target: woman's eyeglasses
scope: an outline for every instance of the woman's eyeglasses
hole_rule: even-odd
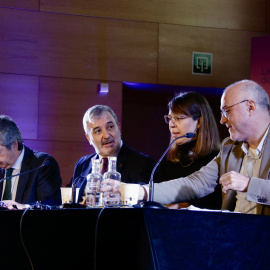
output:
[[[172,121],[175,123],[178,123],[182,120],[187,118],[190,116],[182,116],[176,117],[178,116],[172,117],[168,115],[164,115],[164,119],[166,124],[169,124],[171,120]]]

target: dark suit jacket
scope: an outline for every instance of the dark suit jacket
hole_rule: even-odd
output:
[[[123,144],[117,157],[117,171],[121,173],[121,181],[125,183],[148,183],[150,179],[151,173],[155,165],[154,159],[144,154],[140,153],[133,149],[129,147],[123,142]],[[92,159],[98,158],[98,154],[91,154],[93,155],[84,156],[78,160],[75,166],[74,173],[72,181],[76,183],[76,187],[81,188],[82,193],[84,189],[86,184],[86,176],[92,172]]]
[[[22,162],[21,173],[30,170],[34,169],[42,165],[42,164],[45,159],[49,159],[50,164],[30,173],[22,174],[24,175],[19,176],[17,191],[15,201],[19,203],[26,204],[36,203],[34,202],[40,201],[44,204],[57,205],[61,205],[61,193],[60,189],[62,181],[58,164],[57,164],[56,160],[46,153],[35,151],[25,146],[25,151],[24,156]],[[0,169],[0,179],[4,178],[5,171],[4,169]],[[3,182],[0,182],[0,194],[2,194]]]

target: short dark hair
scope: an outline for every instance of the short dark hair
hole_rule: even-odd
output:
[[[0,115],[0,144],[1,144],[7,148],[9,150],[11,150],[11,147],[13,143],[18,142],[18,150],[22,150],[23,146],[23,142],[21,137],[21,133],[18,127],[14,121],[8,116],[4,115]]]

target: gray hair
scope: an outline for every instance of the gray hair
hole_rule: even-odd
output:
[[[270,107],[269,102],[269,97],[265,90],[257,83],[251,80],[243,80],[232,84],[225,89],[224,91],[229,88],[238,84],[243,84],[241,88],[243,95],[250,99],[254,99],[254,100],[256,103],[258,105],[269,112]]]
[[[23,147],[23,142],[21,137],[21,133],[18,127],[14,121],[8,116],[4,115],[0,115],[0,144],[1,144],[7,148],[9,150],[11,150],[11,147],[13,143],[17,141],[18,143],[18,150],[21,150]]]
[[[83,120],[83,125],[85,133],[88,133],[89,131],[87,123],[93,118],[99,118],[104,112],[108,112],[112,115],[118,125],[118,120],[116,115],[112,109],[108,106],[104,105],[95,105],[87,110],[84,115]]]

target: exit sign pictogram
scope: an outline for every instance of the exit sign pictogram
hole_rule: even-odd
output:
[[[211,75],[212,75],[212,53],[197,52],[193,52],[192,63],[192,74]]]

